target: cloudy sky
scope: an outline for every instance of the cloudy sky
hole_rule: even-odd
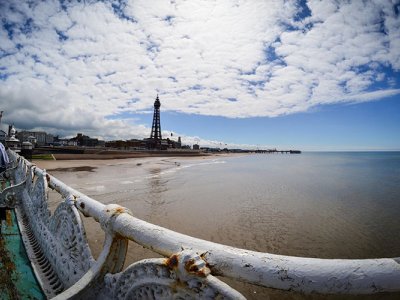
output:
[[[181,135],[184,142],[216,145],[290,148],[299,148],[307,150],[400,149],[400,0],[348,1],[209,0],[199,1],[172,0],[168,1],[74,1],[32,1],[0,0],[0,109],[5,111],[2,123],[14,123],[17,128],[42,130],[63,136],[73,136],[78,132],[110,140],[148,137],[150,132],[154,99],[158,92],[161,102],[161,124],[164,135]]]

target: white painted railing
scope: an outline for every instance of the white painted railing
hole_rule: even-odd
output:
[[[9,170],[14,185],[0,193],[0,206],[15,207],[22,231],[22,235],[36,274],[40,281],[47,296],[57,299],[129,299],[130,297],[171,298],[178,295],[184,298],[214,298],[219,295],[228,298],[237,299],[244,298],[241,294],[213,276],[223,276],[265,287],[309,293],[336,294],[370,294],[382,292],[400,292],[400,258],[392,258],[348,260],[342,259],[324,259],[295,257],[263,253],[231,247],[187,236],[146,222],[136,218],[125,208],[118,205],[105,205],[73,189],[14,153],[9,152],[15,166]],[[81,219],[80,213],[99,222],[106,236],[102,252],[96,261],[92,256],[86,238]],[[165,259],[148,259],[135,263],[122,271],[129,239],[165,257]],[[60,193],[64,200],[51,216],[47,206],[48,187]]]

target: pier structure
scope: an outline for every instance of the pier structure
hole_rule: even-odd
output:
[[[103,204],[75,190],[29,162],[14,152],[8,151],[12,164],[0,176],[11,184],[0,193],[0,208],[15,211],[22,239],[40,286],[47,298],[60,299],[178,299],[211,299],[215,298],[236,299],[245,299],[241,294],[214,276],[227,277],[251,284],[277,289],[310,293],[333,294],[374,294],[384,292],[400,292],[400,258],[360,259],[326,259],[286,256],[241,249],[203,240],[189,236],[146,222],[135,217],[130,210],[115,204]],[[82,216],[93,219],[98,222],[105,234],[104,248],[96,260],[93,256],[87,241]],[[165,258],[144,259],[123,268],[129,240],[151,250]],[[48,194],[49,188],[61,195],[62,200],[52,214],[48,208]]]
[[[301,154],[301,151],[299,150],[282,150],[272,149],[269,149],[265,150],[257,150],[253,151],[256,153],[269,154],[281,153],[279,154]]]

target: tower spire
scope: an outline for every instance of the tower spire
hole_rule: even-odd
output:
[[[160,107],[161,105],[158,94],[154,103],[154,110],[152,128],[150,138],[152,140],[154,147],[160,149],[161,147],[161,141],[162,137],[161,134],[160,115]]]

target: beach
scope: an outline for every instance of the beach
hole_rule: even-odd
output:
[[[132,211],[134,216],[159,225],[169,226],[174,222],[166,224],[158,219],[158,215],[150,216],[145,208],[147,199],[142,203],[137,205],[133,204],[139,193],[142,200],[147,187],[142,185],[143,182],[151,181],[154,189],[161,182],[156,182],[160,176],[177,171],[183,166],[193,163],[197,164],[203,162],[212,161],[220,157],[239,156],[238,154],[229,155],[222,154],[216,155],[185,157],[145,157],[109,159],[102,160],[96,159],[80,159],[46,160],[34,160],[33,163],[75,189],[105,204],[115,203],[127,207]],[[93,254],[96,258],[101,252],[104,239],[104,235],[97,222],[90,218],[83,218],[88,239]],[[126,266],[140,259],[154,257],[158,257],[158,255],[130,242],[130,250],[127,255]],[[56,192],[50,191],[49,196],[50,210],[53,211],[62,200]],[[156,201],[152,204],[157,205]]]
[[[182,149],[158,150],[137,151],[133,150],[123,150],[98,148],[80,148],[82,149],[68,147],[64,148],[43,147],[35,149],[35,154],[43,155],[47,155],[51,157],[55,160],[98,160],[121,159],[133,158],[156,157],[200,157],[216,155],[223,155],[227,153],[209,153],[201,151]]]

